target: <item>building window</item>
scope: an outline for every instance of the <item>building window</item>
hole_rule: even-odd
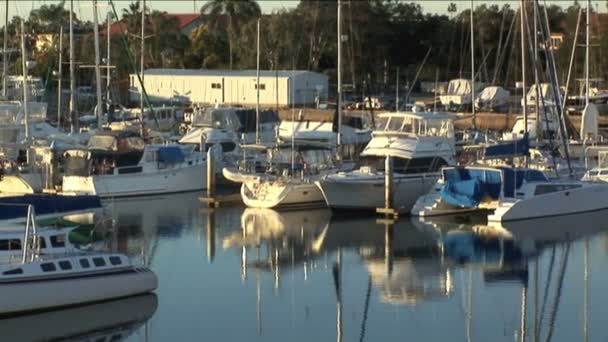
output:
[[[265,90],[265,84],[260,84],[259,87],[260,85],[260,90]],[[259,85],[255,84],[255,88],[257,91],[258,86]]]
[[[221,89],[222,87],[220,83],[212,83],[211,86],[212,89]]]

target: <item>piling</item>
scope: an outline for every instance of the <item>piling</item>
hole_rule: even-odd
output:
[[[398,213],[393,207],[393,170],[393,160],[391,156],[387,154],[385,161],[385,169],[384,173],[385,177],[385,187],[384,185],[385,193],[385,202],[383,208],[376,208],[376,212],[380,214],[384,214],[386,218],[394,217],[395,219],[398,215]]]
[[[209,208],[217,208],[222,205],[226,205],[240,203],[241,199],[240,194],[226,194],[221,196],[216,194],[216,185],[217,185],[215,173],[215,164],[213,148],[209,148],[207,152],[206,163],[206,184],[207,196],[199,198],[199,201],[207,204]],[[201,143],[201,151],[205,150],[204,149],[204,143]]]
[[[212,148],[209,148],[207,152],[206,167],[206,178],[207,194],[208,198],[213,198],[215,194],[215,184],[214,161]]]

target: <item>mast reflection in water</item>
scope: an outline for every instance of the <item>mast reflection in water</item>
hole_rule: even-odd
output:
[[[235,207],[202,210],[196,193],[144,199],[120,200],[109,205],[117,226],[118,248],[142,256],[159,277],[158,308],[147,326],[130,335],[128,341],[165,341],[169,340],[326,341],[397,341],[410,339],[429,341],[601,341],[608,333],[608,327],[603,322],[608,302],[602,291],[608,280],[603,270],[608,266],[608,234],[600,222],[608,222],[608,212],[529,222],[518,222],[504,226],[490,226],[482,222],[455,223],[454,217],[428,222],[403,218],[393,224],[384,224],[368,218],[333,218],[328,210],[289,211],[285,212]]]

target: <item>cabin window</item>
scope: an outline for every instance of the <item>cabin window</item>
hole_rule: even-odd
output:
[[[23,270],[21,268],[17,268],[15,269],[14,269],[6,271],[3,272],[3,275],[14,275],[23,274]]]
[[[599,172],[599,175],[604,176],[604,175],[608,175],[608,170],[603,170]]]
[[[221,144],[223,153],[224,152],[231,152],[236,148],[236,144],[232,142],[222,142]]]
[[[539,195],[551,193],[568,190],[572,189],[576,189],[582,187],[582,185],[580,184],[544,184],[540,185],[537,185],[535,189],[535,195]]]
[[[65,261],[65,260],[63,261],[59,261],[58,263],[61,270],[70,270],[72,269],[72,265],[70,261]]]
[[[47,248],[46,239],[42,237],[39,237],[38,240],[39,248],[43,248],[41,249]]]
[[[2,239],[4,240],[0,240],[0,251],[15,250],[20,250],[21,248],[21,241],[18,239]]]
[[[50,238],[51,246],[54,248],[61,248],[65,247],[65,235],[58,235],[54,236],[51,236]]]
[[[123,174],[138,173],[142,172],[142,167],[140,166],[136,166],[134,167],[122,167],[118,169],[118,174]]]
[[[97,257],[92,259],[95,266],[98,267],[102,267],[106,266],[106,263],[104,259],[100,257]]]
[[[90,268],[90,264],[88,259],[80,259],[79,262],[82,268]]]
[[[222,88],[221,83],[212,83],[211,86],[212,89],[220,89]]]
[[[122,260],[117,256],[113,256],[109,257],[109,260],[112,265],[117,266],[115,265],[120,265],[122,262]]]
[[[44,263],[40,265],[40,266],[43,272],[51,272],[56,271],[56,267],[54,263]]]
[[[265,84],[259,84],[259,89],[261,90],[265,90]],[[257,91],[258,88],[258,85],[256,84],[255,83],[254,87]]]

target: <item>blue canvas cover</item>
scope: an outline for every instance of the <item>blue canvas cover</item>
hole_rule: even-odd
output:
[[[443,200],[447,203],[456,207],[469,208],[474,208],[482,201],[484,197],[489,197],[496,200],[500,195],[502,182],[500,170],[475,169],[461,168],[444,169],[444,184],[440,191]]]
[[[527,132],[522,139],[497,145],[489,146],[485,149],[484,155],[484,159],[496,159],[508,157],[519,156],[523,156],[528,155],[530,146]]]
[[[170,164],[174,164],[184,162],[185,158],[184,154],[180,147],[176,146],[163,146],[158,149],[158,158],[159,162]]]

